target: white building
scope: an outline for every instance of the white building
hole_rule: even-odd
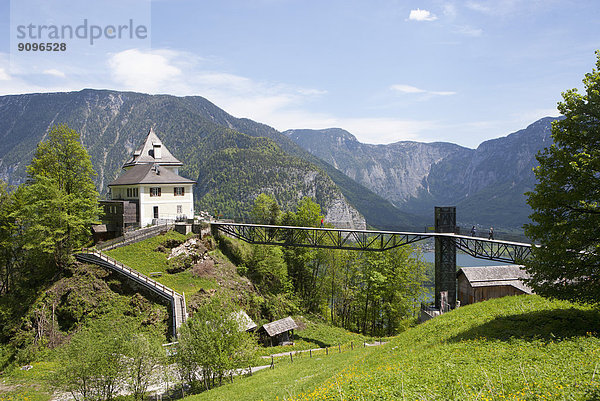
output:
[[[131,158],[123,166],[124,171],[118,178],[108,185],[111,199],[123,201],[136,205],[136,219],[140,227],[163,222],[189,218],[193,218],[194,214],[193,189],[194,181],[177,175],[179,168],[183,163],[176,159],[163,144],[151,128],[144,143],[140,149],[134,152]]]

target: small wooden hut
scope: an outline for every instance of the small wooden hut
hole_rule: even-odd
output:
[[[294,320],[290,317],[286,317],[286,318],[265,324],[260,328],[258,332],[262,341],[266,345],[281,345],[292,342],[293,338],[293,330],[298,328],[298,326]]]
[[[511,295],[532,294],[533,290],[522,281],[530,276],[519,265],[504,265],[500,266],[463,267],[457,272],[458,288],[458,299],[462,305],[469,304],[489,299]]]

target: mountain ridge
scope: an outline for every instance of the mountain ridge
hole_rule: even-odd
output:
[[[283,133],[314,155],[333,165],[341,171],[409,213],[427,216],[435,205],[457,205],[461,222],[472,224],[495,225],[510,227],[520,227],[528,221],[529,207],[525,202],[524,192],[534,190],[535,178],[532,171],[537,164],[535,157],[537,152],[551,143],[551,122],[557,118],[545,117],[514,133],[482,142],[475,150],[446,142],[430,142],[401,141],[383,145],[364,144],[358,141],[354,135],[340,128],[318,130],[298,129],[288,130]]]
[[[208,152],[224,151],[229,148],[236,149],[238,156],[243,153],[257,162],[255,155],[268,150],[270,158],[285,160],[284,168],[293,165],[319,179],[311,183],[328,189],[302,189],[295,192],[297,197],[320,193],[332,203],[322,206],[328,220],[337,221],[345,216],[352,219],[351,224],[358,228],[365,228],[364,218],[358,217],[363,211],[370,225],[382,228],[394,228],[422,226],[421,221],[396,209],[388,202],[303,150],[291,140],[267,125],[233,117],[203,97],[197,96],[180,97],[169,95],[155,95],[107,90],[84,89],[80,91],[0,96],[0,138],[4,140],[0,145],[0,177],[12,184],[24,183],[26,175],[25,168],[31,159],[37,143],[42,140],[49,127],[57,123],[65,123],[81,133],[81,139],[88,151],[97,174],[96,183],[101,192],[119,174],[122,164],[139,144],[150,127],[154,128],[169,149],[186,163],[180,171],[184,177],[200,180],[199,173],[211,170],[206,164]],[[243,204],[242,211],[220,202],[219,207],[232,213],[229,217],[247,219],[252,198],[258,192],[269,192],[274,185],[289,194],[292,186],[302,187],[306,185],[297,170],[292,181],[280,179],[274,184],[254,176],[258,180],[244,198],[238,197],[236,202]],[[201,200],[209,193],[196,190],[197,207],[212,207],[214,203]],[[221,190],[230,191],[223,186],[236,186],[233,182],[212,182]],[[259,172],[264,166],[256,165],[252,169]],[[220,139],[218,143],[211,140],[214,135]],[[332,182],[328,174],[336,177]],[[276,172],[273,179],[278,180]]]

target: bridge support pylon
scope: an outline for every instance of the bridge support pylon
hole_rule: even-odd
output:
[[[435,306],[441,309],[441,292],[447,292],[447,300],[451,308],[455,308],[457,287],[456,282],[456,247],[453,238],[435,237]],[[456,207],[435,207],[435,233],[454,233],[456,229]]]

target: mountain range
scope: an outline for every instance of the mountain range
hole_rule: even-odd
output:
[[[537,164],[536,153],[551,144],[551,124],[556,118],[548,117],[539,120],[521,130],[504,137],[483,142],[474,150],[454,144],[442,142],[426,143],[403,141],[385,145],[362,144],[352,134],[342,129],[308,130],[304,129],[288,130],[283,133],[308,151],[405,211],[417,215],[429,215],[435,205],[456,205],[458,218],[464,224],[496,225],[506,227],[520,227],[526,222],[531,211],[526,202],[525,192],[533,190],[536,180],[532,170]]]
[[[119,174],[122,165],[152,127],[175,156],[185,163],[180,175],[196,180],[195,197],[197,208],[241,220],[247,220],[254,200],[261,191],[273,195],[284,210],[292,210],[303,196],[311,196],[320,204],[327,220],[339,227],[363,228],[367,225],[382,229],[421,229],[432,222],[433,207],[437,205],[457,205],[460,221],[516,227],[526,222],[529,211],[522,192],[532,189],[535,182],[531,169],[535,164],[535,153],[550,143],[550,118],[539,120],[525,129],[505,137],[482,143],[476,150],[449,143],[400,142],[387,145],[363,145],[351,134],[341,129],[313,130],[292,130],[282,133],[268,126],[248,119],[236,118],[200,96],[181,97],[102,90],[85,89],[77,92],[31,94],[0,96],[0,178],[12,184],[19,184],[27,178],[25,168],[32,158],[36,146],[54,124],[65,123],[79,132],[97,173],[96,184],[101,193],[106,193],[107,184]]]
[[[122,165],[142,142],[151,126],[159,136],[165,145],[184,165],[180,170],[181,175],[196,180],[195,199],[197,208],[239,220],[247,220],[255,197],[262,192],[272,194],[285,210],[291,210],[303,196],[311,196],[320,204],[327,220],[339,227],[365,228],[367,223],[376,227],[392,229],[422,226],[422,219],[400,211],[389,202],[320,160],[271,127],[246,119],[235,118],[202,97],[178,97],[167,95],[149,95],[140,93],[85,89],[77,92],[12,95],[0,97],[0,178],[14,185],[24,182],[26,175],[25,168],[32,158],[37,143],[45,138],[49,128],[54,124],[65,123],[79,132],[97,173],[96,182],[99,191],[106,193],[107,184],[118,176]]]

